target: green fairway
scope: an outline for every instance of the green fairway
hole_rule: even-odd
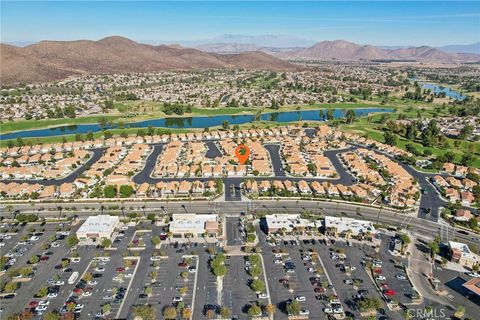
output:
[[[127,123],[136,122],[144,120],[172,117],[212,116],[221,115],[250,114],[261,113],[293,111],[300,110],[317,110],[325,108],[341,109],[350,108],[354,109],[361,108],[395,108],[392,106],[386,106],[377,104],[361,103],[314,104],[310,105],[292,105],[282,106],[278,109],[263,108],[257,107],[248,107],[230,108],[226,107],[218,108],[205,108],[193,107],[191,113],[186,113],[182,115],[173,114],[167,115],[159,109],[161,103],[153,102],[146,102],[142,103],[129,102],[122,105],[120,109],[128,111],[130,115],[137,111],[143,113],[132,116],[125,116],[125,114],[87,116],[72,119],[68,118],[56,119],[28,120],[23,120],[4,123],[0,125],[1,133],[5,134],[10,132],[71,125],[88,124],[96,124],[103,118],[111,122],[116,123],[120,122]]]

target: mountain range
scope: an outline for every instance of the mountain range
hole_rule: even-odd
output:
[[[225,55],[205,52],[191,48],[186,48],[176,45],[162,45],[156,46],[138,43],[123,37],[114,36],[95,41],[86,40],[72,41],[42,41],[22,48],[4,44],[0,44],[0,69],[3,84],[42,82],[62,79],[71,75],[144,72],[179,70],[196,70],[216,68],[230,68],[265,69],[282,71],[295,70],[300,68],[288,62],[259,51],[241,53]]]
[[[276,56],[286,59],[330,60],[343,61],[376,60],[410,60],[422,62],[436,62],[449,63],[476,62],[480,61],[480,55],[476,54],[462,53],[451,53],[443,51],[439,49],[427,46],[401,48],[393,49],[384,49],[370,45],[361,45],[342,40],[336,40],[334,41],[326,41],[320,42],[311,47],[276,53]]]
[[[302,68],[286,60],[357,61],[385,60],[451,63],[480,62],[480,55],[468,53],[452,53],[428,46],[391,48],[387,49],[369,45],[361,45],[342,40],[324,41],[309,47],[272,47],[243,43],[219,43],[198,45],[194,48],[187,48],[180,45],[152,45],[139,43],[123,37],[114,36],[95,41],[86,40],[70,41],[43,41],[24,47],[0,44],[0,70],[2,78],[2,84],[42,82],[62,79],[72,75],[144,72],[183,70],[197,70],[219,68],[265,69],[279,71],[298,70]]]
[[[368,60],[407,60],[425,62],[443,62],[447,63],[464,62],[475,62],[480,61],[480,54],[470,53],[459,53],[453,52],[456,48],[461,50],[462,46],[449,46],[450,52],[436,48],[427,46],[413,47],[380,47],[369,45],[360,45],[355,43],[342,40],[337,40],[333,41],[324,41],[306,48],[299,47],[295,48],[281,48],[261,46],[250,44],[214,43],[195,46],[195,48],[206,52],[227,53],[236,53],[255,50],[260,51],[285,59],[300,60],[298,59],[319,60],[353,61]],[[467,51],[474,51],[474,45],[462,47]]]

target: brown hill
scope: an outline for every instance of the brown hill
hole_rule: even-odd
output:
[[[277,56],[288,59],[330,60],[349,61],[386,59],[391,60],[413,60],[425,62],[447,62],[445,63],[476,61],[480,61],[480,55],[471,54],[467,55],[449,53],[427,46],[404,48],[392,50],[384,49],[369,45],[360,45],[342,40],[337,40],[333,41],[323,41],[311,47],[297,50],[278,53]]]
[[[337,40],[333,41],[325,41],[318,43],[311,47],[290,52],[284,52],[279,54],[278,56],[286,58],[296,58],[318,60],[338,60],[342,61],[363,60],[383,59],[385,56],[381,49],[368,45],[364,46],[342,40]]]
[[[123,37],[114,36],[95,41],[84,40],[74,41],[44,41],[22,48],[1,44],[0,70],[2,77],[2,83],[7,84],[22,82],[39,82],[56,80],[77,74],[97,74],[143,72],[165,71],[172,70],[195,70],[215,68],[233,68],[286,70],[296,70],[298,67],[272,56],[263,53],[247,52],[235,55],[225,55],[211,54],[194,49],[177,46],[153,46],[139,43]]]

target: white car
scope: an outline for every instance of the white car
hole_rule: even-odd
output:
[[[131,273],[127,273],[126,275],[125,273],[125,278],[132,278],[133,276],[133,274]]]
[[[324,313],[329,314],[333,313],[333,309],[329,308],[325,308],[323,309]]]
[[[90,282],[89,280],[87,284],[93,286],[97,285],[99,283],[95,280],[91,280]]]
[[[54,285],[59,286],[61,286],[65,284],[65,282],[63,281],[56,281],[55,280]]]
[[[276,258],[281,258],[282,256],[282,254],[278,253],[277,253],[273,256]]]
[[[45,311],[47,310],[47,306],[46,305],[40,306],[40,305],[34,309],[36,310],[34,311],[40,312]]]
[[[94,270],[97,272],[104,272],[105,270],[105,268],[103,267],[98,267]]]
[[[406,276],[401,274],[397,274],[395,277],[400,280],[405,280],[408,278]]]
[[[262,299],[268,299],[269,295],[268,297],[268,294],[264,293],[259,293],[261,294],[257,294],[257,298]]]
[[[335,313],[343,313],[343,308],[339,307],[338,308],[334,308],[333,311]]]
[[[82,304],[77,304],[75,307],[75,309],[83,309],[84,305]]]
[[[39,237],[37,236],[33,236],[28,240],[31,241],[38,241],[39,239]]]
[[[306,300],[305,296],[297,296],[296,295],[295,300],[301,302],[307,301]]]
[[[178,296],[173,298],[173,302],[179,302],[183,301],[183,298]]]
[[[386,279],[386,277],[384,276],[381,275],[377,276],[374,278],[378,281],[385,281]]]
[[[92,295],[92,292],[90,291],[84,291],[82,294],[82,296],[87,297]]]
[[[81,258],[79,257],[73,257],[69,259],[72,261],[70,262],[76,263],[80,262]]]
[[[58,247],[61,245],[57,242],[54,242],[50,245],[54,248]]]
[[[113,298],[113,296],[109,295],[105,295],[104,297],[103,295],[103,300],[112,300]]]
[[[50,303],[50,301],[46,300],[41,300],[43,301],[39,301],[38,305],[41,306],[48,306]]]
[[[46,296],[49,298],[56,298],[58,295],[58,293],[53,292],[51,293],[50,293]]]
[[[480,278],[480,274],[479,274],[475,272],[467,272],[466,274],[471,277],[478,278]]]
[[[277,264],[282,264],[283,263],[282,260],[279,260],[278,259],[274,260],[274,263]]]
[[[305,309],[301,310],[300,310],[299,314],[302,315],[309,315],[309,310]]]
[[[6,245],[4,242],[0,242],[0,247],[2,247]]]

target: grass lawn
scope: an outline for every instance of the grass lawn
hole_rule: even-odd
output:
[[[109,121],[117,123],[121,121],[125,123],[134,122],[150,119],[174,117],[210,116],[221,115],[250,114],[254,114],[260,111],[261,113],[280,112],[304,110],[317,110],[325,108],[341,109],[350,108],[395,108],[392,106],[385,106],[377,104],[361,103],[341,103],[333,104],[293,105],[282,106],[278,110],[269,108],[249,107],[229,108],[225,107],[213,109],[194,107],[192,109],[192,113],[187,113],[183,115],[166,115],[162,110],[162,103],[154,102],[126,101],[128,102],[116,103],[116,107],[120,113],[109,115],[101,115],[81,117],[72,119],[53,119],[31,120],[24,120],[9,122],[0,125],[0,129],[3,134],[15,131],[19,131],[71,125],[86,124],[93,124],[98,123],[100,119],[104,117]],[[141,114],[133,116],[125,116],[125,114],[134,114],[138,112]]]
[[[63,135],[47,137],[29,138],[23,138],[24,143],[34,145],[38,144],[57,143],[63,142],[65,138],[69,142],[75,141],[75,137],[74,133],[69,135]],[[143,129],[146,133],[147,128],[127,128],[123,129],[111,129],[107,131],[117,136],[124,132],[125,132],[129,135],[136,135],[139,129]],[[201,130],[203,129],[182,129],[172,128],[174,129],[166,128],[158,128],[162,130],[161,134],[176,133],[184,133]],[[93,133],[94,138],[102,138],[104,133],[102,131]],[[0,140],[0,147],[6,147],[9,140]],[[155,134],[157,133],[157,129],[155,129]],[[15,139],[12,140],[16,143]]]
[[[397,136],[397,146],[405,150],[407,144],[411,144],[422,153],[426,149],[430,149],[434,157],[445,154],[448,150],[456,154],[456,161],[459,161],[464,153],[469,153],[469,146],[473,145],[473,155],[480,155],[480,142],[461,141],[460,147],[454,147],[454,139],[448,139],[452,148],[444,149],[437,147],[425,147],[420,143],[408,140],[398,135]],[[381,129],[381,125],[375,122],[376,118],[380,118],[380,115],[374,115],[372,123],[367,122],[366,119],[360,119],[352,125],[342,125],[341,128],[350,131],[364,135],[376,141],[384,143],[384,133]],[[480,156],[477,156],[473,163],[474,167],[480,168]]]
[[[16,121],[12,122],[7,122],[0,125],[0,130],[2,133],[6,133],[14,131],[19,131],[52,127],[83,124],[87,124],[98,123],[99,120],[104,117],[109,121],[113,121],[117,120],[122,117],[118,115],[109,115],[103,116],[99,115],[97,116],[89,116],[76,118],[72,119],[68,118],[58,119],[27,120]]]

